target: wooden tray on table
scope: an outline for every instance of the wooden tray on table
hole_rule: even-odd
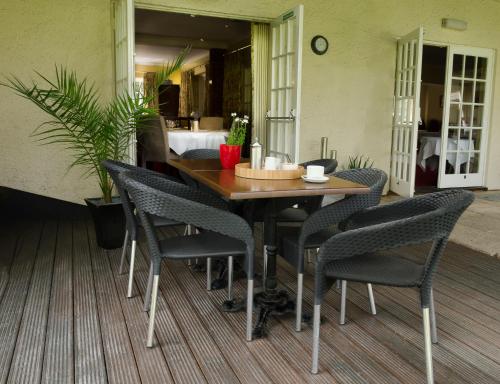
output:
[[[250,163],[240,163],[235,165],[235,175],[243,178],[275,180],[296,179],[300,178],[304,173],[304,167],[299,165],[297,169],[293,170],[276,170],[254,169],[250,168]]]

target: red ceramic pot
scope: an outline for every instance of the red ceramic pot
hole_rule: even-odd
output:
[[[241,154],[241,145],[234,145],[220,144],[220,158],[221,164],[224,169],[234,169],[235,165],[240,162]]]

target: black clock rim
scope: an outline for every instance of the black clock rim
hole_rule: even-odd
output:
[[[313,37],[311,41],[311,48],[315,54],[319,55],[323,55],[324,54],[328,51],[329,45],[329,43],[327,39],[322,35],[317,35]],[[325,50],[321,51],[316,48],[315,43],[320,38],[324,39],[326,43],[326,46]]]

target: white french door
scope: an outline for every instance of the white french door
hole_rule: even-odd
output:
[[[456,46],[450,46],[448,55],[442,137],[438,185],[438,188],[480,186],[484,186],[484,175],[491,100],[492,74],[494,52],[490,49]]]
[[[415,184],[416,153],[417,143],[418,126],[420,119],[420,97],[423,39],[423,27],[420,28],[400,39],[397,44],[396,77],[394,97],[394,110],[392,134],[391,166],[390,179],[390,189],[399,195],[409,197],[413,196]]]
[[[134,64],[134,49],[135,45],[134,40],[134,0],[114,0],[113,4],[114,22],[115,65],[115,88],[116,96],[128,91],[131,95],[134,90],[135,71]],[[136,138],[133,137],[130,144],[129,151],[129,161],[134,164],[136,163]]]
[[[303,18],[303,6],[299,5],[276,19],[271,23],[270,44],[271,49],[270,62],[270,86],[269,109],[267,115],[266,142],[268,154],[281,156],[288,155],[292,161],[298,162],[299,148],[301,89]]]

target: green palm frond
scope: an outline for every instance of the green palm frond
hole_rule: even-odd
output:
[[[75,73],[62,66],[55,66],[55,79],[51,80],[46,76],[36,72],[37,78],[28,83],[15,76],[6,76],[0,85],[10,88],[18,95],[32,102],[49,116],[49,119],[41,124],[30,135],[42,145],[59,144],[72,153],[73,159],[68,169],[78,166],[82,167],[84,177],[96,176],[105,201],[110,203],[113,184],[106,171],[101,166],[101,162],[106,159],[123,160],[127,159],[130,142],[134,135],[141,126],[144,120],[157,115],[158,111],[147,107],[154,96],[151,91],[146,98],[143,91],[134,89],[132,94],[126,93],[116,97],[106,104],[102,103],[96,88],[85,79],[80,80]],[[160,85],[175,72],[181,69],[182,64],[190,48],[188,47],[172,62],[165,65],[156,75],[155,84]]]

